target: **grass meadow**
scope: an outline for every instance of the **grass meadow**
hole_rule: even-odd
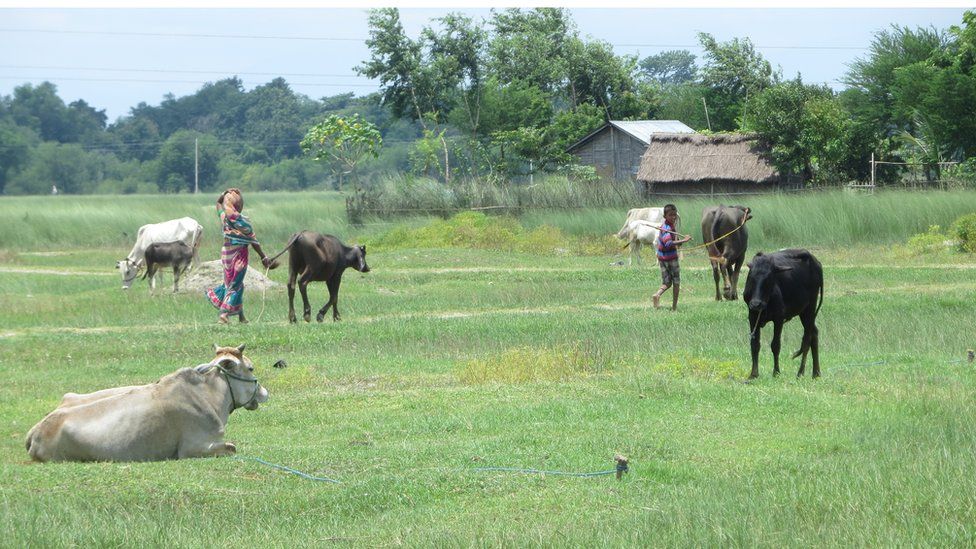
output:
[[[248,194],[247,210],[267,250],[279,251],[290,233],[306,227],[368,245],[371,273],[346,272],[340,299],[343,322],[287,324],[286,268],[269,273],[281,286],[244,297],[250,324],[217,326],[215,310],[199,295],[161,292],[151,297],[143,280],[125,294],[113,263],[127,253],[135,230],[143,223],[190,215],[206,226],[202,260],[219,257],[218,227],[209,197],[163,196],[1,198],[0,217],[8,221],[0,240],[0,525],[3,546],[539,546],[974,546],[976,540],[976,366],[962,360],[975,345],[976,261],[969,255],[947,252],[916,254],[903,246],[908,237],[976,210],[976,192],[846,194],[845,192],[742,198],[753,210],[749,253],[787,246],[806,246],[823,262],[827,289],[819,319],[823,378],[795,378],[801,327],[796,319],[783,329],[783,376],[771,377],[770,327],[764,330],[759,379],[746,383],[750,364],[745,304],[715,301],[711,273],[703,253],[690,250],[682,259],[682,290],[678,312],[650,308],[650,295],[661,281],[656,265],[610,266],[624,256],[611,238],[626,212],[606,210],[528,212],[488,240],[456,234],[446,243],[422,240],[436,219],[373,220],[363,227],[346,226],[342,198],[334,193]],[[24,450],[24,434],[68,393],[150,382],[172,371],[209,360],[212,343],[245,344],[271,400],[256,411],[233,413],[226,430],[242,457],[255,457],[342,482],[314,482],[246,460],[222,458],[149,463],[32,464]],[[570,472],[612,470],[615,452],[629,456],[632,470],[622,479],[476,471],[476,467],[511,467]],[[708,199],[675,200],[698,243],[698,215]],[[325,285],[312,285],[309,291],[314,311],[327,299]],[[539,230],[558,234],[564,245],[540,238]],[[280,358],[288,368],[270,368]]]

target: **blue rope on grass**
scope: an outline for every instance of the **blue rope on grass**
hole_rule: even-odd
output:
[[[325,477],[317,477],[289,467],[268,462],[260,458],[255,457],[235,456],[234,459],[254,461],[267,466],[293,474],[305,479],[309,480],[339,484],[341,483],[341,481]]]

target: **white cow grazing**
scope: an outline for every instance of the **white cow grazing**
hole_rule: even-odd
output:
[[[635,253],[637,258],[637,262],[640,263],[640,245],[635,247],[631,243],[635,240],[632,234],[633,230],[630,224],[634,221],[645,221],[659,228],[664,222],[664,207],[648,207],[646,208],[635,208],[628,211],[627,217],[622,227],[615,236],[627,242],[631,249],[631,256],[628,264],[632,266]],[[656,249],[657,241],[657,235],[652,242],[643,241],[644,244],[653,244]],[[680,213],[675,224],[676,232],[680,223]]]
[[[655,250],[660,234],[659,227],[649,222],[641,220],[631,220],[626,227],[626,239],[628,242],[625,248],[630,246],[631,255],[630,259],[632,264],[633,259],[636,255],[638,265],[641,261],[640,251],[643,245],[653,246]]]
[[[139,228],[134,246],[125,259],[118,261],[116,268],[120,270],[122,278],[122,289],[127,290],[138,275],[139,269],[145,261],[145,251],[152,243],[185,242],[193,251],[193,269],[199,264],[198,254],[203,228],[195,219],[188,217],[182,218],[154,224],[147,224]]]
[[[183,368],[151,384],[108,389],[87,394],[67,393],[58,407],[30,430],[25,441],[28,453],[34,461],[145,461],[233,455],[237,446],[223,440],[228,417],[237,407],[253,410],[270,398],[268,392],[253,375],[253,364],[243,354],[244,347],[219,347],[214,345],[216,356],[213,361],[193,368]]]

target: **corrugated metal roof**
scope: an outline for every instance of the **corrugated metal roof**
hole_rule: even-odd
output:
[[[640,121],[610,121],[581,139],[566,149],[569,154],[611,125],[632,136],[645,144],[649,144],[651,135],[661,133],[697,134],[696,131],[677,120],[644,120]]]
[[[617,121],[611,120],[610,124],[638,139],[646,144],[650,142],[651,135],[661,133],[693,134],[697,133],[696,131],[681,122],[677,120],[651,120],[629,121]]]

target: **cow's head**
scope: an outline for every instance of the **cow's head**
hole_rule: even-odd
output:
[[[766,310],[770,303],[780,300],[780,291],[776,275],[780,272],[788,271],[792,267],[777,266],[771,257],[759,252],[754,257],[747,265],[749,270],[744,289],[743,298],[751,311],[760,312]]]
[[[739,205],[737,205],[732,207],[739,209],[745,216],[745,221],[747,221],[753,218],[752,214],[751,213],[751,208],[750,208],[746,206]]]
[[[228,383],[232,398],[233,408],[242,407],[249,410],[254,410],[258,408],[259,404],[267,401],[269,397],[268,391],[260,385],[253,373],[254,369],[253,364],[250,359],[243,355],[245,344],[235,347],[220,347],[215,342],[213,346],[216,356],[210,364],[219,368]]]
[[[364,245],[354,246],[354,251],[355,261],[353,264],[355,269],[363,273],[369,272],[370,268],[366,262],[366,246]]]
[[[122,279],[122,290],[128,290],[131,286],[133,281],[137,278],[139,269],[139,263],[126,258],[117,262],[116,267],[120,272]]]

